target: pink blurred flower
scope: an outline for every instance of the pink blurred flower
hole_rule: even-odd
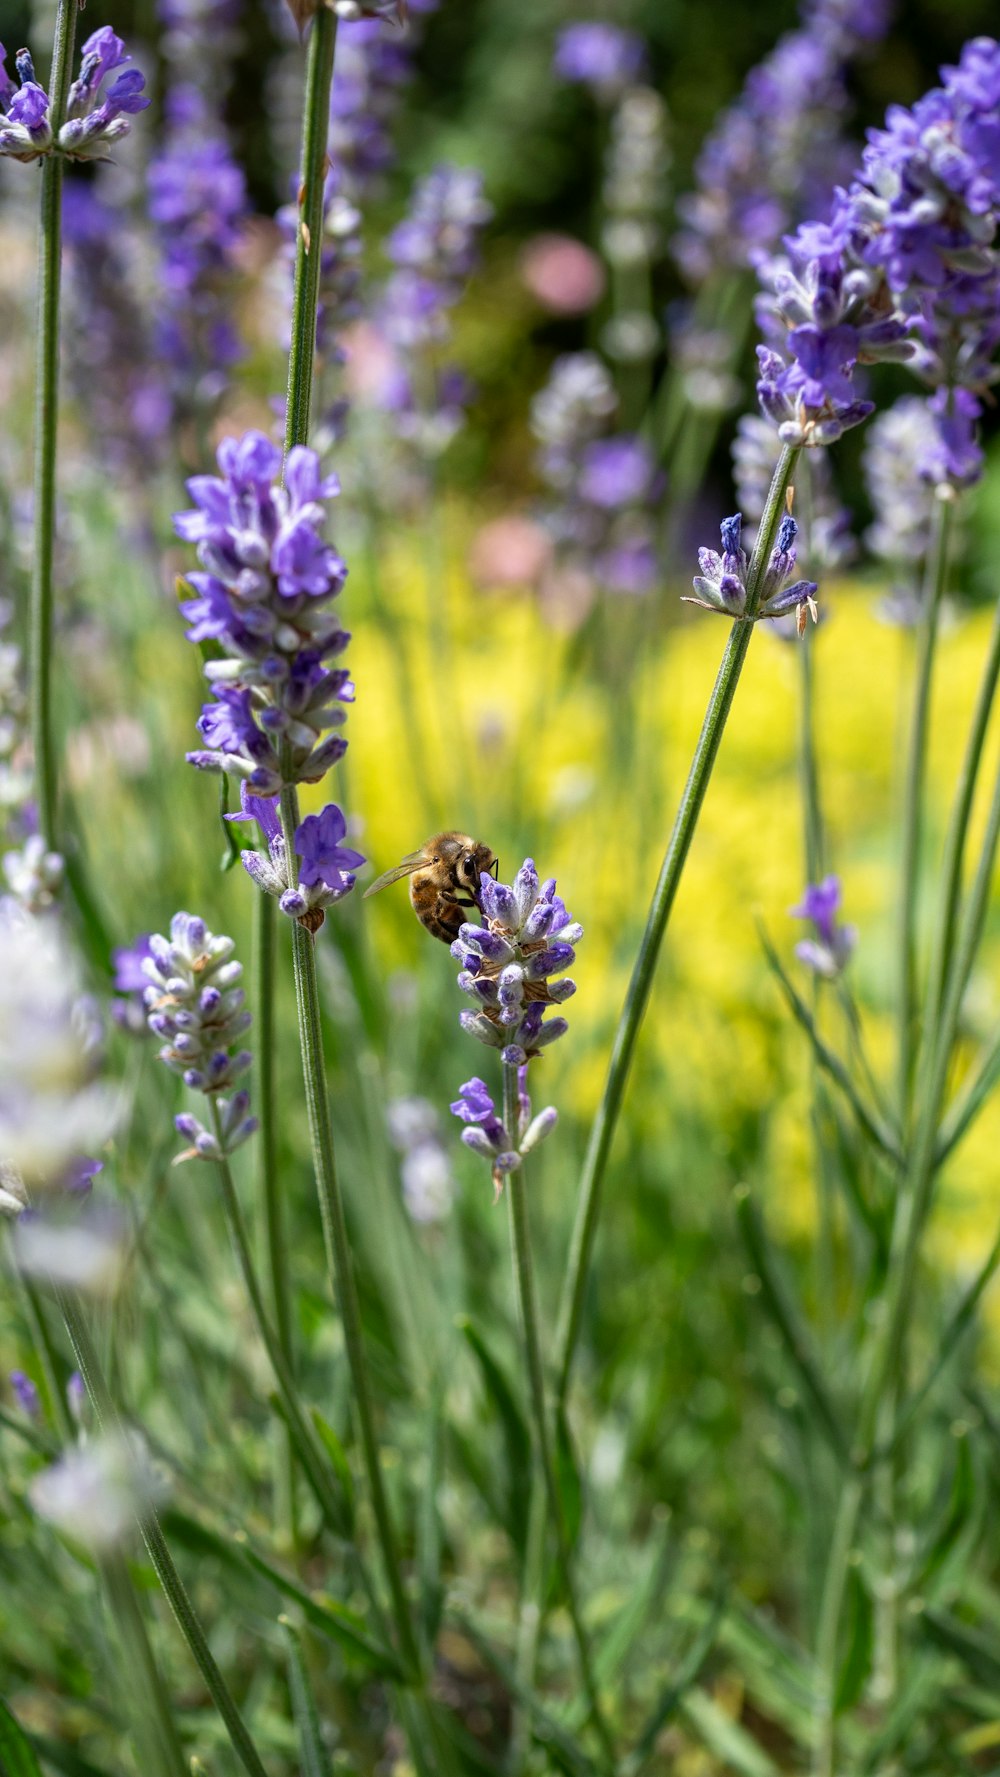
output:
[[[359,320],[341,329],[337,340],[345,354],[343,382],[348,398],[382,406],[401,373],[397,354],[381,332],[367,321]]]
[[[523,283],[543,308],[555,314],[572,315],[584,313],[593,308],[603,294],[606,281],[604,268],[600,260],[589,248],[571,237],[548,233],[538,235],[527,243],[521,254],[520,269]]]
[[[481,587],[502,587],[532,585],[538,582],[549,563],[552,551],[550,539],[543,528],[530,519],[516,514],[510,514],[488,522],[480,528],[473,540],[469,554],[469,571],[474,582]]]

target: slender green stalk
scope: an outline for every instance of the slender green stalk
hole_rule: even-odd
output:
[[[512,1236],[515,1282],[524,1343],[527,1375],[531,1400],[536,1466],[541,1469],[551,1517],[555,1528],[560,1565],[578,1657],[582,1683],[590,1708],[591,1716],[610,1769],[615,1770],[616,1756],[610,1732],[604,1719],[576,1591],[570,1542],[555,1468],[544,1379],[523,1165],[508,1174],[506,1184]],[[503,1066],[504,1127],[511,1133],[518,1127],[517,1068],[505,1062]]]
[[[258,1332],[271,1365],[294,1446],[324,1517],[332,1531],[343,1532],[343,1511],[312,1430],[302,1410],[294,1378],[279,1337],[271,1322],[257,1275],[245,1223],[228,1160],[222,1159],[216,1166],[228,1227]],[[221,1123],[217,1107],[212,1100],[213,1127],[220,1142],[222,1138]]]
[[[837,1777],[836,1757],[835,1704],[838,1669],[839,1628],[849,1566],[864,1486],[861,1475],[851,1475],[841,1487],[831,1540],[830,1551],[820,1606],[816,1651],[818,1696],[814,1720],[813,1777]]]
[[[364,1464],[401,1655],[412,1676],[420,1672],[420,1658],[404,1585],[381,1467],[363,1341],[361,1318],[342,1196],[336,1169],[333,1136],[326,1088],[317,969],[312,935],[296,921],[293,925],[293,959],[305,1093],[328,1268],[340,1310]],[[284,789],[281,798],[286,854],[294,866],[294,833],[297,822],[297,799],[294,789]]]
[[[941,870],[942,884],[941,905],[930,963],[925,1006],[924,1027],[928,1032],[934,1028],[934,1019],[942,1003],[954,946],[958,916],[963,857],[971,812],[986,735],[1000,673],[1000,603],[998,599],[988,650],[948,828]]]
[[[934,542],[928,560],[903,801],[898,938],[898,1102],[900,1124],[905,1130],[909,1117],[915,1043],[916,976],[915,933],[931,691],[941,600],[947,577],[954,502],[945,499],[936,506]]]
[[[604,1093],[593,1124],[583,1168],[556,1338],[557,1405],[561,1408],[567,1393],[578,1338],[589,1267],[599,1216],[601,1189],[641,1024],[652,987],[660,949],[753,632],[764,572],[777,532],[798,451],[786,447],[775,470],[749,568],[747,587],[747,620],[737,620],[732,625],[666,851],[616,1033]]]
[[[529,1692],[533,1683],[542,1625],[546,1562],[547,1505],[544,1478],[537,1469],[532,1473],[525,1555],[522,1578],[516,1649],[516,1670],[520,1688]],[[508,1764],[513,1777],[521,1770],[527,1746],[528,1730],[527,1712],[519,1705],[515,1694]]]
[[[140,1517],[140,1528],[149,1557],[179,1627],[227,1731],[232,1747],[249,1777],[269,1777],[208,1644],[207,1638],[170,1554],[154,1508],[147,1508]],[[60,1305],[79,1369],[92,1404],[97,1421],[121,1432],[123,1428],[86,1321],[75,1298],[67,1293],[60,1294]]]
[[[188,1768],[167,1693],[151,1646],[144,1617],[124,1559],[118,1551],[112,1551],[100,1563],[102,1578],[116,1623],[123,1667],[124,1689],[136,1725],[137,1735],[153,1751],[156,1767],[168,1777],[188,1777]]]
[[[300,167],[301,179],[286,410],[285,451],[308,442],[310,410],[315,360],[316,317],[321,264],[330,93],[334,65],[337,17],[327,5],[320,4],[312,22],[307,61]]]
[[[288,1270],[282,1199],[277,1167],[277,1124],[275,1100],[275,905],[272,897],[261,892],[254,897],[253,927],[255,1044],[253,1101],[259,1122],[257,1161],[258,1186],[270,1314],[286,1367],[294,1377],[294,1346],[292,1328],[292,1290]],[[277,1428],[274,1457],[276,1515],[293,1548],[297,1540],[293,1446],[290,1428]]]
[[[52,728],[52,661],[57,445],[58,427],[62,193],[64,162],[62,154],[52,152],[43,159],[40,176],[39,253],[38,268],[33,507],[34,538],[30,614],[30,682],[31,722],[39,828],[50,847],[58,845],[56,744]],[[50,81],[50,117],[54,136],[65,120],[78,8],[77,0],[58,0]]]

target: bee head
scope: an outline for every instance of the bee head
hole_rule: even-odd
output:
[[[485,844],[469,840],[456,861],[455,874],[459,883],[478,901],[481,875],[485,872],[495,873],[498,862],[491,848]]]

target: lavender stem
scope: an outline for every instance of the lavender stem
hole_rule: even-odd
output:
[[[785,498],[799,450],[785,446],[774,472],[747,576],[746,616],[732,625],[666,851],[619,1022],[602,1099],[593,1123],[583,1169],[556,1336],[557,1411],[565,1404],[579,1333],[590,1261],[596,1234],[602,1184],[639,1032],[655,976],[657,960],[752,635],[764,575],[785,506]]]
[[[38,274],[33,531],[34,536],[30,615],[30,672],[31,722],[40,832],[50,848],[57,849],[57,765],[52,723],[51,673],[53,626],[53,576],[55,541],[57,440],[58,432],[62,196],[64,158],[59,152],[44,156],[40,173],[39,248]],[[50,85],[50,118],[54,137],[64,121],[68,97],[78,0],[58,0]]]

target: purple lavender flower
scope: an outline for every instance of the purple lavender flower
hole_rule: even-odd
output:
[[[557,497],[540,515],[565,564],[595,578],[610,591],[625,594],[645,594],[659,573],[651,513],[664,484],[646,442],[635,435],[601,436],[617,407],[611,378],[601,360],[589,352],[557,358],[546,386],[534,397],[531,413],[532,427],[541,444],[537,461],[540,474]]]
[[[29,1418],[34,1420],[39,1418],[41,1412],[39,1392],[35,1384],[27,1374],[18,1368],[10,1372],[9,1381],[20,1410]]]
[[[567,1026],[563,1017],[544,1018],[545,1009],[566,1001],[576,990],[574,982],[562,973],[574,961],[574,946],[584,934],[581,926],[571,920],[551,878],[541,884],[532,859],[526,859],[510,887],[483,874],[480,897],[482,924],[464,923],[450,949],[462,966],[458,979],[460,987],[476,1001],[477,1010],[460,1013],[461,1026],[488,1046],[501,1049],[506,1063],[519,1067],[565,1033]]]
[[[491,1095],[485,1083],[475,1076],[461,1086],[459,1098],[450,1105],[451,1112],[468,1126],[461,1132],[464,1144],[491,1164],[495,1201],[499,1198],[506,1175],[520,1167],[523,1159],[556,1125],[559,1113],[551,1106],[533,1118],[527,1088],[527,1064],[519,1068],[517,1129],[509,1132],[497,1112]]]
[[[831,874],[819,884],[807,886],[801,903],[789,910],[790,916],[811,921],[816,937],[800,941],[795,948],[797,958],[817,974],[832,979],[843,971],[856,945],[857,931],[854,926],[842,926],[837,923],[836,916],[841,903],[841,886],[838,878]]]
[[[565,28],[558,37],[553,66],[556,76],[569,83],[586,85],[599,102],[612,103],[625,88],[643,78],[646,72],[646,51],[642,40],[634,34],[611,24],[594,21],[576,23]]]
[[[808,476],[809,531],[807,543],[810,566],[832,572],[855,560],[858,548],[853,535],[851,514],[838,498],[828,452],[813,452],[798,473]],[[743,515],[755,525],[762,515],[782,446],[773,426],[761,413],[747,413],[738,422],[732,448],[733,473],[738,502]]]
[[[346,647],[349,637],[339,626],[331,605],[346,579],[346,564],[323,536],[325,505],[340,489],[335,476],[322,478],[316,452],[299,446],[289,454],[282,484],[280,452],[263,433],[249,432],[240,440],[226,439],[218,450],[219,477],[195,476],[187,485],[196,507],[175,517],[177,534],[196,545],[204,571],[188,576],[196,597],[181,606],[192,642],[212,639],[222,647],[226,658],[209,660],[205,670],[217,701],[206,706],[199,724],[209,746],[188,756],[198,768],[237,773],[257,795],[276,796],[284,783],[318,782],[347,746],[337,733],[354,690],[347,672],[327,664]]]
[[[396,361],[395,374],[386,380],[380,403],[394,414],[394,430],[424,455],[438,454],[460,429],[471,390],[467,380],[451,366],[439,363],[439,349],[450,335],[449,312],[459,300],[465,283],[477,263],[480,233],[494,212],[483,196],[481,174],[475,169],[441,165],[417,185],[408,215],[388,239],[386,250],[397,269],[384,285],[374,318]]]
[[[966,485],[980,472],[975,432],[979,397],[997,375],[992,356],[1000,340],[1000,265],[994,246],[1000,210],[1000,180],[996,88],[1000,74],[1000,45],[983,37],[965,46],[959,67],[942,69],[944,85],[925,95],[912,110],[891,107],[883,130],[871,131],[858,175],[848,190],[839,191],[829,225],[805,225],[787,244],[789,258],[774,260],[764,273],[771,295],[759,307],[769,345],[761,350],[760,400],[786,444],[829,443],[872,411],[854,387],[858,364],[909,357],[917,373],[937,391],[938,473],[956,486]]]
[[[840,136],[847,103],[845,64],[862,48],[881,38],[889,24],[890,6],[853,0],[819,0],[804,8],[803,27],[782,37],[770,55],[751,71],[737,100],[722,116],[705,143],[696,165],[696,190],[677,204],[684,227],[673,243],[675,257],[690,283],[697,286],[722,269],[753,266],[776,248],[784,231],[807,214],[825,220],[837,179],[848,179],[854,157]]]
[[[299,881],[305,887],[321,883],[338,894],[345,894],[354,884],[354,873],[365,861],[364,855],[340,843],[346,835],[346,820],[337,804],[330,804],[318,815],[307,815],[295,832],[295,847],[300,858]]]
[[[938,432],[928,401],[920,396],[907,396],[873,420],[866,439],[862,464],[875,519],[864,538],[872,554],[896,566],[923,561],[930,545],[933,515],[936,502],[934,487]]]
[[[70,177],[64,185],[63,224],[71,298],[65,306],[68,367],[76,399],[90,421],[89,434],[105,463],[118,478],[128,478],[136,493],[144,492],[161,461],[172,408],[171,396],[155,354],[149,318],[142,301],[140,271],[137,260],[141,245],[120,207],[104,196],[100,181]]]
[[[36,81],[29,52],[21,50],[15,60],[21,85],[17,90],[3,66],[6,52],[0,47],[0,154],[26,161],[54,151],[79,160],[103,157],[107,146],[129,132],[129,118],[147,107],[150,101],[144,95],[144,77],[138,69],[124,69],[102,94],[105,78],[131,60],[123,44],[110,27],[102,27],[90,35],[82,46],[80,73],[69,89],[66,117],[55,140],[52,133],[49,96]]]
[[[704,547],[699,550],[700,574],[692,580],[696,595],[682,600],[735,619],[746,617],[747,579],[750,560],[742,546],[742,515],[738,513],[721,524],[721,553]],[[817,621],[818,615],[815,598],[818,589],[816,583],[801,579],[786,585],[795,568],[797,524],[787,515],[781,519],[777,538],[764,577],[753,621],[779,617],[794,610],[799,614],[799,634],[804,632],[807,614]]]
[[[401,1155],[401,1183],[404,1204],[412,1220],[420,1226],[442,1222],[450,1212],[454,1191],[454,1176],[450,1157],[442,1141],[438,1113],[432,1103],[424,1097],[410,1096],[391,1100],[387,1107],[387,1123],[391,1141]]]
[[[239,981],[243,966],[233,960],[234,944],[228,937],[212,935],[200,918],[180,912],[172,918],[169,938],[154,933],[150,939],[151,954],[144,965],[147,984],[144,997],[149,1028],[165,1042],[158,1057],[191,1088],[211,1097],[219,1127],[208,1131],[195,1116],[185,1112],[175,1118],[176,1129],[192,1144],[181,1158],[219,1159],[233,1151],[257,1129],[257,1119],[248,1116],[249,1094],[237,1089],[229,1099],[217,1095],[232,1087],[250,1065],[251,1054],[234,1046],[252,1022]]]
[[[157,319],[158,351],[171,370],[175,405],[182,414],[201,409],[217,400],[225,387],[231,367],[243,354],[231,317],[236,260],[247,209],[245,181],[217,121],[212,118],[203,95],[193,85],[175,86],[168,100],[168,129],[162,151],[150,164],[148,175],[149,213],[157,234],[161,257],[162,298]]]
[[[356,203],[369,197],[393,162],[395,155],[391,132],[405,87],[411,76],[414,53],[419,44],[421,18],[410,16],[405,31],[386,30],[379,19],[370,17],[343,24],[339,30],[334,79],[331,94],[329,146],[330,157],[347,198]],[[418,7],[411,2],[411,14],[423,15],[435,10],[439,0],[422,0]]]

